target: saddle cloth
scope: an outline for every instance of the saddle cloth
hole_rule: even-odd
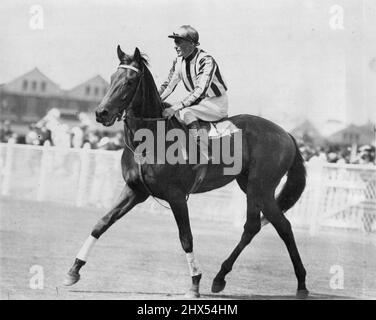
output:
[[[200,122],[200,126],[206,129],[208,133],[208,138],[211,139],[216,139],[221,138],[225,136],[228,136],[240,130],[240,129],[233,124],[230,120],[221,120],[214,122],[198,121]]]

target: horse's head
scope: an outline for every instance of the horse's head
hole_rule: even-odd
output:
[[[112,126],[116,120],[120,120],[125,110],[127,110],[132,104],[139,86],[143,71],[145,60],[142,56],[138,48],[136,48],[132,57],[124,53],[118,44],[117,52],[120,63],[116,71],[112,74],[110,86],[105,96],[95,112],[97,122],[101,123],[105,126]]]

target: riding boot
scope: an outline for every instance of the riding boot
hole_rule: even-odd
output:
[[[199,131],[201,130],[205,130],[206,132],[206,138],[208,135],[208,133],[205,128],[201,127],[199,123],[199,121],[194,121],[188,125],[189,133],[196,143],[200,153],[201,154],[207,159],[207,163],[200,163],[200,160],[192,169],[196,170],[208,164],[209,162],[213,160],[211,155],[209,155],[209,152],[208,139],[205,139],[201,140],[200,137]],[[207,152],[203,152],[203,149],[206,149]]]

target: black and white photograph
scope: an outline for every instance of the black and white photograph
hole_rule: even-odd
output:
[[[240,311],[239,300],[376,300],[376,2],[372,0],[75,0],[2,0],[0,4],[0,300],[137,300],[134,317],[217,316],[235,315]],[[180,308],[171,305],[180,300]]]

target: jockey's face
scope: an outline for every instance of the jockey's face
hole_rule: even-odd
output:
[[[195,45],[191,42],[183,39],[177,38],[174,41],[175,45],[174,47],[176,51],[178,56],[181,57],[187,58],[193,51],[195,49]]]

